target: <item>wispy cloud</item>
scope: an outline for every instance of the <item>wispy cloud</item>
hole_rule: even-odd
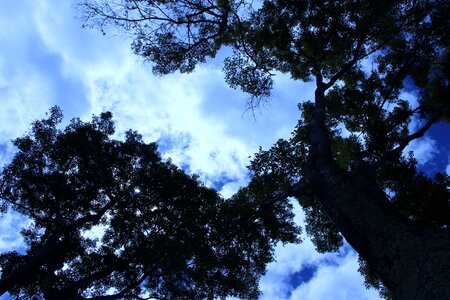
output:
[[[414,156],[417,160],[419,165],[423,165],[432,160],[435,155],[439,153],[437,146],[437,142],[429,137],[426,136],[419,139],[413,141],[405,148],[404,152],[408,154],[411,150],[414,154]]]

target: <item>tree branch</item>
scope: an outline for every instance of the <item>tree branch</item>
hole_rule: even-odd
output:
[[[398,146],[389,152],[388,155],[391,156],[399,155],[406,147],[410,142],[418,138],[422,137],[429,128],[439,120],[439,118],[435,116],[433,116],[433,117],[429,119],[423,127],[416,132],[410,135],[401,141]]]
[[[270,72],[271,71],[264,66],[260,64],[259,63],[255,57],[250,51],[247,47],[244,38],[244,33],[242,23],[239,16],[238,17],[237,13],[232,11],[232,13],[235,17],[237,21],[239,30],[239,39],[242,46],[243,51],[250,59],[255,65],[256,69],[258,69],[262,70],[270,76],[273,76],[274,74]]]
[[[357,41],[357,45],[354,51],[354,53],[353,58],[342,67],[336,74],[332,76],[328,82],[324,84],[324,90],[326,90],[334,85],[336,81],[340,79],[347,71],[349,71],[354,64],[364,57],[368,55],[368,54],[362,57],[360,56],[360,52],[364,43],[365,42],[363,38],[359,38]]]

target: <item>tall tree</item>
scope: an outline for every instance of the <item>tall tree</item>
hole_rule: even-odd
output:
[[[200,184],[196,177],[188,175],[168,161],[162,161],[155,143],[146,144],[137,132],[127,131],[125,141],[111,139],[114,129],[111,113],[103,113],[87,124],[75,118],[63,131],[56,126],[62,119],[61,111],[55,106],[47,119],[34,122],[29,134],[13,141],[18,150],[10,164],[3,169],[1,176],[0,202],[2,211],[13,210],[31,219],[31,225],[22,232],[27,248],[20,253],[15,251],[0,254],[0,295],[7,292],[19,299],[212,299],[234,296],[246,299],[255,299],[258,295],[258,279],[265,271],[266,264],[273,260],[273,247],[278,242],[298,242],[299,229],[293,222],[293,214],[287,201],[278,203],[269,210],[265,210],[263,204],[266,196],[247,187],[228,200],[221,198],[215,191]]]
[[[307,213],[307,229],[320,251],[336,250],[344,236],[362,258],[362,270],[367,276],[367,283],[378,286],[397,299],[444,299],[450,297],[450,238],[449,177],[439,173],[433,180],[416,171],[416,163],[413,158],[402,153],[410,142],[421,137],[436,122],[450,120],[449,78],[450,72],[449,28],[450,2],[443,0],[396,0],[392,1],[354,0],[333,1],[297,0],[266,0],[258,2],[230,0],[212,1],[208,0],[146,1],[130,0],[97,2],[88,0],[80,3],[86,25],[104,29],[111,24],[133,34],[132,50],[153,63],[153,71],[157,74],[167,74],[175,71],[190,72],[208,57],[213,57],[222,46],[231,47],[234,54],[224,60],[225,79],[232,88],[239,88],[252,95],[250,105],[256,105],[269,94],[275,72],[289,73],[294,80],[313,81],[316,86],[314,101],[300,105],[302,113],[296,132],[291,141],[280,141],[271,150],[259,152],[252,165],[255,185],[264,186],[264,180],[270,180],[273,190],[297,197]],[[405,82],[414,87],[418,104],[411,104],[401,98],[401,91]],[[421,126],[417,131],[409,132],[408,125],[414,118]],[[345,138],[338,133],[343,127],[349,133]]]

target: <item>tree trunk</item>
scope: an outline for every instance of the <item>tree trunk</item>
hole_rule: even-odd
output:
[[[436,231],[418,226],[396,212],[372,175],[362,168],[358,171],[350,173],[339,169],[333,164],[331,153],[330,142],[325,125],[325,99],[324,90],[319,86],[315,95],[316,101],[311,121],[311,146],[308,167],[308,180],[313,192],[321,202],[326,211],[337,226],[350,245],[366,260],[369,265],[381,278],[386,286],[393,294],[395,299],[450,299],[450,231]]]

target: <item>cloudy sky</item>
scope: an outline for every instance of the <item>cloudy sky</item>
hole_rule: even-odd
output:
[[[187,75],[174,74],[160,78],[152,76],[149,65],[144,64],[140,58],[131,54],[129,40],[110,29],[104,37],[100,32],[81,28],[71,1],[30,0],[0,1],[0,167],[10,160],[14,150],[10,141],[24,133],[32,121],[44,117],[50,106],[59,105],[63,110],[67,121],[76,116],[88,121],[92,115],[108,110],[113,112],[119,139],[128,128],[138,130],[148,142],[157,140],[164,157],[171,157],[175,163],[190,172],[199,174],[205,184],[215,187],[225,196],[229,196],[248,181],[246,166],[251,155],[261,146],[268,149],[278,138],[289,137],[299,116],[296,106],[299,101],[313,99],[313,86],[291,81],[289,77],[277,76],[273,98],[254,115],[246,110],[247,95],[229,88],[224,82],[219,59],[198,67],[194,73]],[[338,254],[317,254],[310,241],[305,237],[303,244],[279,246],[276,251],[277,261],[269,265],[267,274],[261,281],[262,299],[378,299],[378,292],[364,289],[362,278],[357,271],[357,256],[349,246],[344,246]],[[448,127],[439,124],[424,138],[414,143],[409,149],[415,151],[423,169],[430,174],[439,171],[449,171],[450,142],[444,138]],[[23,248],[18,227],[26,224],[26,220],[10,214],[0,218],[0,252]],[[295,205],[298,223],[303,223],[303,215],[299,207]],[[405,90],[405,97],[414,97]]]

